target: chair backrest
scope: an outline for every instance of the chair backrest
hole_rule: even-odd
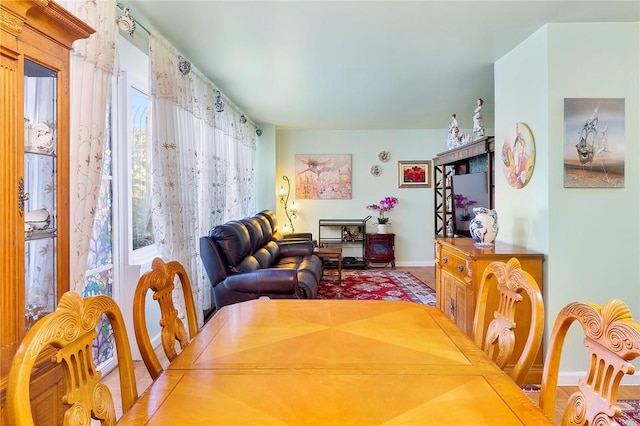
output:
[[[566,425],[573,424],[606,425],[613,424],[613,419],[621,415],[621,410],[616,404],[619,385],[625,374],[633,374],[635,370],[630,361],[640,356],[640,325],[634,321],[626,304],[618,299],[612,299],[601,306],[586,302],[576,302],[568,304],[559,312],[550,338],[550,342],[545,361],[540,398],[540,407],[551,420],[555,418],[555,403],[560,360],[564,341],[570,325],[576,320],[581,324],[585,335],[584,343],[589,352],[589,364],[586,377],[579,381],[578,390],[569,397],[561,424]]]
[[[518,331],[520,340],[524,338],[523,332],[527,332],[525,346],[519,345],[522,350],[509,374],[518,385],[522,385],[533,363],[541,345],[544,327],[544,304],[540,289],[535,279],[528,273],[522,269],[519,261],[515,258],[510,258],[507,263],[496,261],[489,264],[483,274],[476,306],[472,333],[475,343],[503,370],[513,358],[516,347],[516,323],[515,318],[517,306],[523,301],[523,292],[527,294],[527,299],[530,305],[531,316],[528,330]],[[490,306],[496,306],[490,303],[492,291],[496,291],[499,297],[499,301],[492,320],[485,326],[489,316],[487,310]],[[495,279],[497,286],[492,285]]]
[[[153,290],[153,297],[159,304],[161,316],[159,323],[162,329],[161,334],[161,339],[164,352],[170,362],[178,355],[176,343],[183,349],[195,335],[198,329],[195,305],[190,281],[184,268],[178,261],[172,261],[165,263],[161,258],[155,258],[152,262],[151,270],[142,275],[138,282],[134,298],[133,317],[136,340],[144,362],[153,380],[157,379],[163,369],[151,343],[146,322],[146,295],[149,290]],[[180,281],[184,298],[189,334],[187,335],[185,327],[174,304],[173,295],[176,276]]]
[[[93,358],[92,343],[97,335],[96,327],[101,316],[105,314],[110,321],[114,336],[117,352],[121,390],[122,407],[125,412],[130,408],[138,397],[130,348],[122,315],[115,301],[106,296],[95,296],[82,299],[76,292],[66,292],[61,298],[56,310],[41,319],[29,330],[21,344],[12,362],[8,381],[6,410],[8,414],[9,424],[27,426],[34,425],[30,403],[30,378],[34,364],[40,352],[50,345],[57,350],[51,361],[61,365],[64,373],[65,391],[63,401],[68,407],[65,413],[65,425],[87,425],[91,423],[91,418],[101,420],[103,425],[113,425],[116,421],[115,407],[109,388],[100,382],[102,373],[96,370]]]

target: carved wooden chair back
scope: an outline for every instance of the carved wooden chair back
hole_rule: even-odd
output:
[[[196,312],[190,280],[183,266],[178,261],[170,261],[166,263],[161,258],[155,258],[152,262],[151,270],[142,275],[138,282],[134,298],[134,331],[141,355],[149,373],[154,381],[161,373],[163,368],[152,346],[147,326],[145,304],[147,292],[153,290],[153,297],[159,304],[161,316],[160,320],[162,348],[169,361],[173,361],[178,354],[177,344],[182,351],[198,331]],[[174,303],[173,294],[176,276],[179,280],[182,288],[189,331],[188,335]]]
[[[640,356],[640,325],[634,321],[626,304],[618,299],[612,299],[601,306],[586,302],[576,302],[566,305],[558,315],[551,335],[544,368],[540,399],[540,407],[550,419],[555,420],[555,403],[560,360],[564,341],[570,325],[576,320],[581,324],[585,335],[584,343],[589,352],[589,364],[586,377],[580,380],[578,388],[569,398],[563,414],[562,425],[588,424],[593,425],[614,425],[613,419],[621,415],[621,410],[616,404],[619,385],[625,374],[633,374],[635,369],[630,361]]]
[[[507,263],[496,261],[489,264],[483,273],[475,312],[472,335],[476,344],[502,369],[510,368],[510,375],[517,385],[522,385],[536,357],[542,340],[544,327],[544,304],[540,289],[535,279],[528,273],[522,269],[519,261],[515,258],[510,258]],[[530,305],[531,317],[525,343],[512,369],[509,364],[516,348],[516,323],[515,318],[517,306],[523,301],[523,292],[527,294]],[[488,314],[490,294],[493,290],[498,292],[499,301],[492,320],[485,326],[488,321]],[[494,277],[497,282],[497,286],[493,285]]]
[[[123,318],[118,306],[112,299],[106,296],[96,296],[83,299],[75,292],[66,292],[60,299],[57,309],[40,320],[28,331],[13,360],[9,375],[7,393],[7,405],[9,424],[25,426],[34,425],[30,403],[30,378],[34,364],[41,351],[50,345],[57,350],[51,361],[62,365],[64,377],[65,389],[62,401],[68,407],[64,414],[64,424],[70,426],[91,425],[91,418],[100,420],[102,425],[113,425],[117,422],[115,408],[110,389],[100,382],[102,373],[96,370],[93,358],[92,344],[97,335],[96,327],[103,313],[109,320],[113,331],[117,352],[121,391],[122,408],[125,412],[131,407],[138,397],[131,352]]]

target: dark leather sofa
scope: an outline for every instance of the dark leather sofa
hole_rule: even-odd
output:
[[[212,292],[216,308],[219,309],[226,305],[254,299],[264,296],[271,298],[300,298],[313,299],[317,297],[319,284],[323,271],[322,259],[313,254],[313,243],[310,239],[299,237],[289,240],[278,232],[273,212],[266,210],[252,217],[231,221],[213,228],[208,235],[200,238],[200,254],[204,267],[212,286]]]

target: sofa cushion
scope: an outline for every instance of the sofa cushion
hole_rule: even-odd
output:
[[[260,265],[261,268],[267,268],[271,266],[274,262],[275,257],[270,250],[266,247],[261,247],[255,252],[253,256],[257,261]]]
[[[260,247],[263,245],[264,238],[263,229],[259,219],[252,217],[239,220],[246,227],[250,237],[250,252],[253,253]]]
[[[246,227],[240,221],[231,221],[217,226],[209,233],[215,240],[220,251],[225,258],[228,270],[235,273],[240,272],[239,266],[248,255],[250,255],[251,245],[249,233]]]
[[[251,272],[262,268],[260,264],[257,259],[253,256],[248,256],[230,272],[231,274]]]
[[[261,214],[256,214],[258,215],[254,216],[259,222],[262,228],[263,234],[263,240],[262,245],[266,244],[266,243],[272,239],[272,232],[273,234],[272,226],[270,221],[266,216]]]

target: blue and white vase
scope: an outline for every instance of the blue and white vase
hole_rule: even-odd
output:
[[[476,216],[471,221],[469,228],[470,233],[478,247],[493,246],[498,233],[499,226],[498,225],[498,219],[496,211],[493,209],[488,209],[484,207],[477,207],[472,209]]]

